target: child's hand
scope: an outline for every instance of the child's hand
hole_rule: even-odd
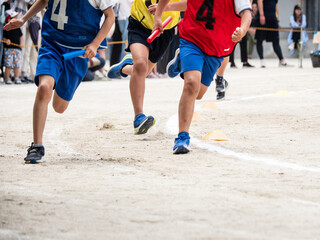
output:
[[[97,50],[99,46],[97,46],[93,43],[89,43],[91,44],[85,46],[83,49],[84,50],[86,50],[84,55],[82,56],[89,59],[90,59],[96,56]]]
[[[8,45],[12,44],[11,43],[11,41],[12,40],[9,39],[5,40],[5,43]]]
[[[157,4],[153,4],[148,7],[148,12],[153,15],[155,14],[157,8]]]
[[[163,29],[162,22],[160,17],[157,18],[156,16],[154,19],[154,23],[153,30],[152,32],[159,28],[160,32],[160,34],[158,36],[163,33],[164,30]]]
[[[235,42],[239,42],[242,38],[244,35],[244,31],[241,27],[237,27],[233,34],[232,35],[232,41]]]
[[[20,19],[14,18],[10,20],[3,28],[4,30],[9,31],[13,29],[15,29],[19,28],[23,26],[24,22],[21,17],[21,19]],[[16,15],[17,16],[20,14]]]

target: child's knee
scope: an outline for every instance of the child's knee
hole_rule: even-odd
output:
[[[195,79],[185,79],[184,87],[184,91],[188,94],[191,95],[198,95],[199,91],[199,84],[197,80]]]
[[[143,59],[139,59],[135,61],[134,64],[134,71],[138,72],[140,74],[146,74],[148,70],[148,62],[147,62]]]
[[[53,104],[53,108],[55,111],[55,112],[60,114],[64,113],[67,108],[67,107],[64,106],[56,103],[54,101]]]
[[[205,93],[200,93],[200,91],[196,98],[197,100],[201,100],[203,98],[204,94]]]
[[[41,84],[38,86],[38,90],[37,94],[39,98],[39,100],[44,101],[50,101],[52,94],[53,89],[52,88],[49,84]]]

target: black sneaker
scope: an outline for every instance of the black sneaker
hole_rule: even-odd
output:
[[[44,157],[45,153],[45,149],[43,145],[39,144],[36,144],[32,143],[30,147],[27,149],[28,153],[26,157],[24,158],[25,162],[25,163],[29,163],[33,164],[38,163],[45,162],[45,158]]]
[[[245,63],[243,63],[243,67],[246,68],[250,68],[254,67],[254,66],[247,62]]]
[[[236,68],[238,67],[234,64],[236,63],[231,63],[230,66],[230,68]]]
[[[219,77],[219,76],[215,78],[216,86],[217,95],[216,99],[219,100],[223,100],[225,98],[225,94],[226,90],[227,89],[229,84],[228,83],[223,77]]]

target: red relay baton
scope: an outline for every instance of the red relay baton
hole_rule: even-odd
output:
[[[157,29],[147,38],[147,42],[150,43],[155,39],[160,32],[160,29],[159,28]],[[162,23],[162,27],[164,28],[172,21],[172,17],[170,16]]]

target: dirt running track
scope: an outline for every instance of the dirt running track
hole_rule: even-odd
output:
[[[154,115],[158,122],[145,136],[133,136],[133,114],[127,79],[112,81],[96,81],[82,84],[64,115],[55,114],[50,105],[44,140],[46,151],[46,163],[37,165],[25,165],[23,161],[28,146],[32,140],[32,109],[36,88],[32,85],[10,86],[0,86],[0,240],[57,240],[144,239],[148,240],[167,239],[182,240],[229,239],[258,240],[263,239],[320,240],[320,69],[312,68],[310,59],[305,59],[304,68],[279,68],[275,60],[267,60],[267,69],[228,69],[225,77],[231,84],[225,101],[216,103],[219,109],[202,109],[202,104],[215,99],[214,85],[209,90],[204,99],[196,103],[196,111],[206,120],[192,123],[191,154],[177,156],[172,154],[173,141],[176,133],[176,115],[183,82],[179,79],[148,79],[145,100],[145,113]],[[221,130],[231,140],[222,142],[201,139],[204,135],[213,130]],[[297,65],[297,60],[291,60],[292,64]],[[258,61],[251,61],[258,67]]]

